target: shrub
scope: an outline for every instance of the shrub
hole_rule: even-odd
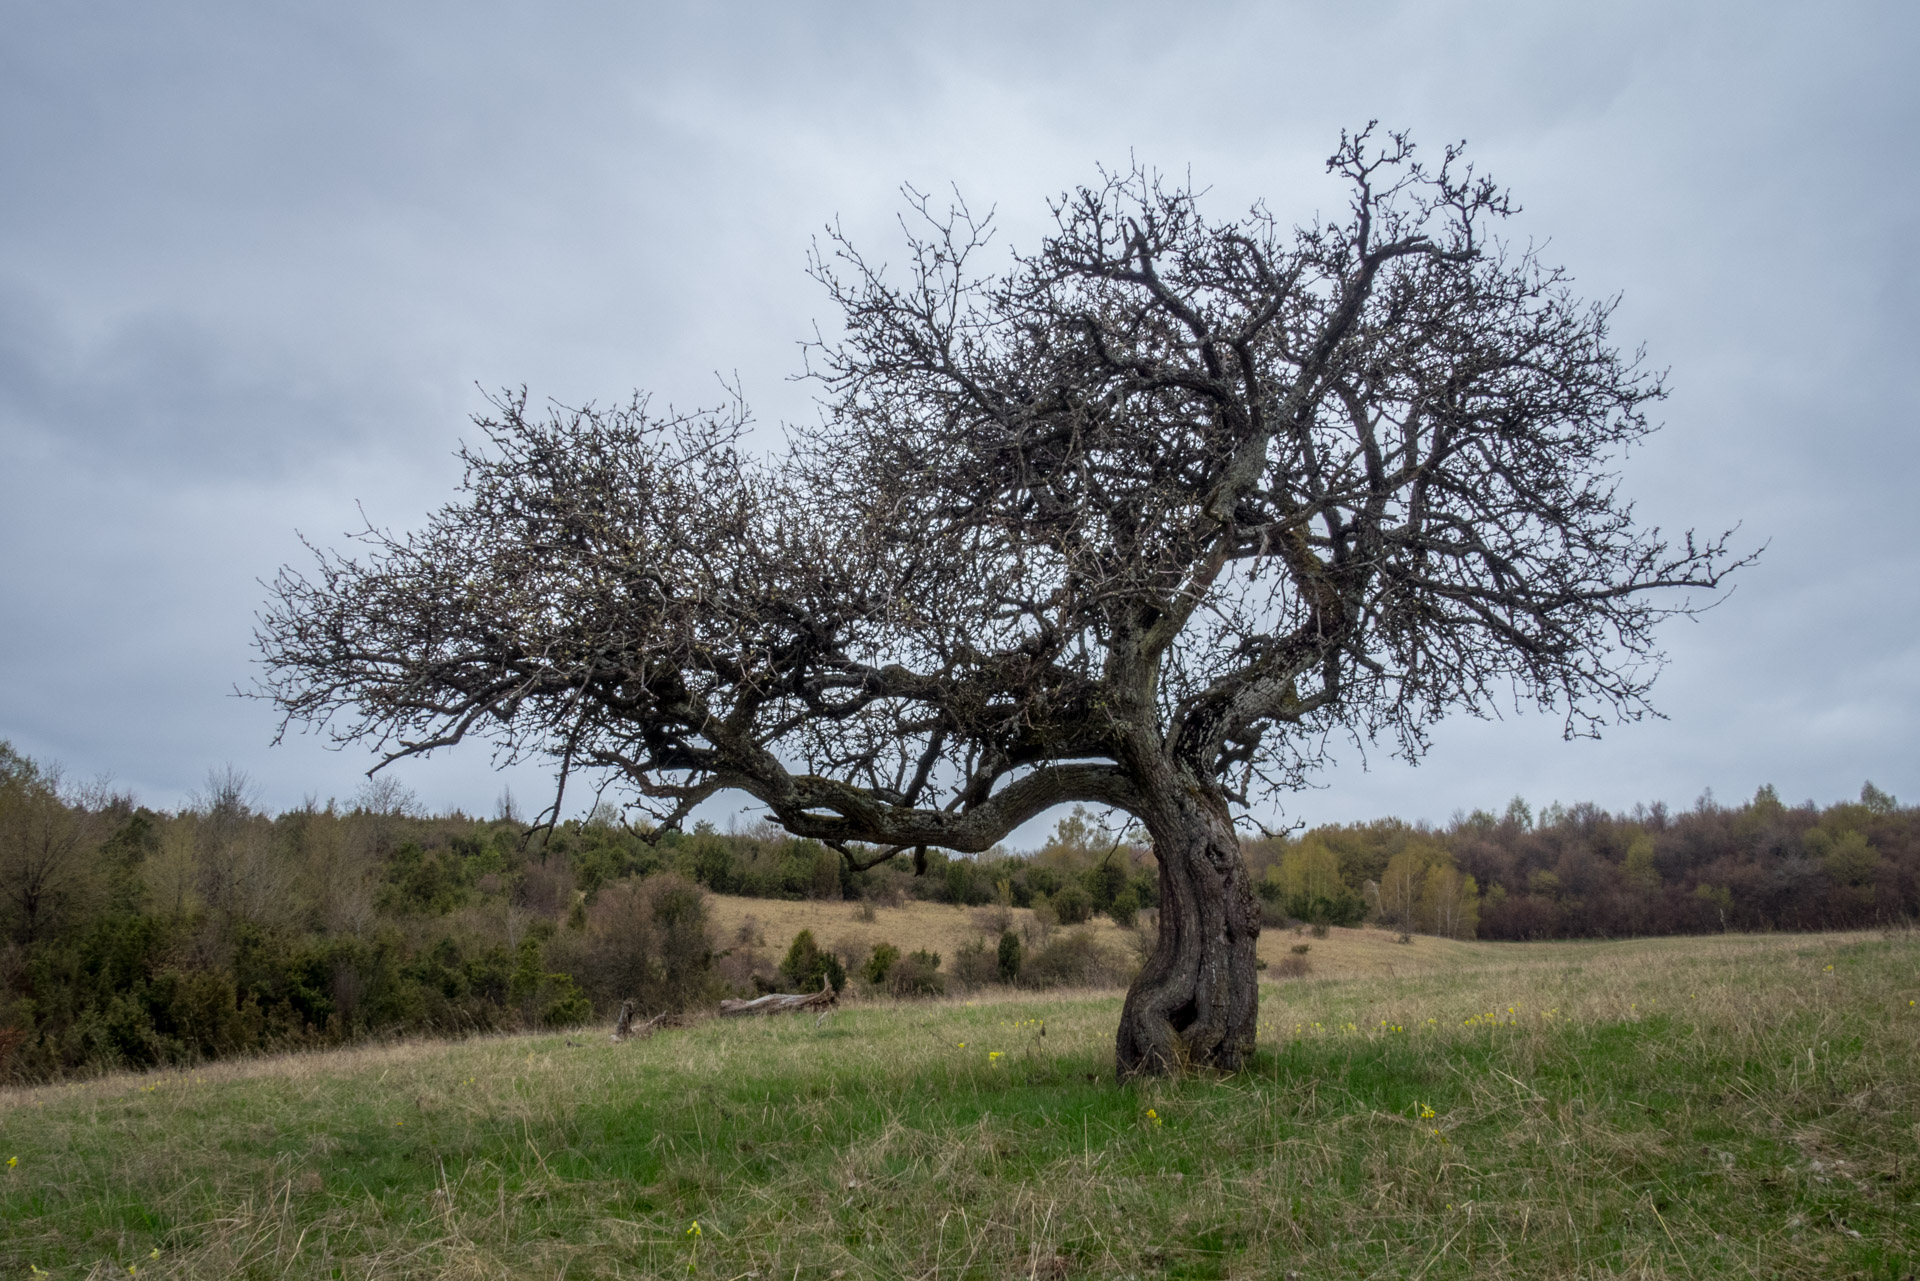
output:
[[[1010,907],[999,903],[973,911],[973,925],[984,935],[995,937],[1013,927],[1014,918]]]
[[[1123,928],[1133,928],[1141,905],[1132,886],[1128,886],[1120,891],[1113,899],[1109,909],[1109,914],[1114,921]]]
[[[1297,950],[1281,958],[1277,964],[1271,967],[1272,971],[1280,977],[1296,978],[1305,976],[1310,970],[1310,962],[1308,957]]]
[[[1031,893],[1035,895],[1049,898],[1060,890],[1064,883],[1063,878],[1054,868],[1040,864],[1035,864],[1026,869],[1025,880]]]
[[[628,880],[603,887],[593,903],[585,908],[585,928],[555,948],[555,959],[578,979],[586,995],[604,1012],[617,1008],[622,1000],[633,999],[636,1013],[646,1017],[689,1009],[716,997],[720,985],[706,899],[700,887],[678,873],[661,872],[637,882]],[[525,983],[517,969],[516,981]]]
[[[871,948],[861,940],[844,938],[835,939],[828,951],[840,964],[842,971],[842,987],[848,978],[863,972],[871,953]]]
[[[1084,888],[1070,884],[1062,887],[1051,896],[1050,904],[1061,925],[1082,925],[1091,919],[1094,909],[1093,900]]]
[[[837,956],[818,947],[810,930],[803,929],[795,937],[787,955],[780,967],[781,975],[795,992],[814,992],[829,984],[836,993],[844,989],[847,977],[845,968]]]
[[[884,941],[875,945],[862,971],[862,976],[870,983],[876,986],[885,984],[891,972],[901,956],[900,950],[894,945]]]
[[[382,910],[397,914],[444,915],[461,905],[466,899],[464,861],[451,847],[425,852],[417,842],[407,841],[400,844],[389,857],[381,886],[376,893],[375,903]]]
[[[1328,924],[1349,927],[1356,925],[1366,916],[1367,908],[1364,897],[1342,886],[1337,892],[1329,895],[1297,895],[1283,901],[1286,909],[1293,917],[1318,925]]]
[[[1131,979],[1135,966],[1131,959],[1099,942],[1087,931],[1076,931],[1054,938],[1023,961],[1023,976],[1029,985],[1038,987],[1067,986],[1109,987],[1123,985]]]
[[[1019,937],[1009,929],[1002,932],[998,943],[996,956],[998,975],[1001,982],[1012,985],[1019,981],[1022,967],[1023,949]]]
[[[1126,868],[1115,858],[1109,857],[1083,873],[1081,880],[1096,911],[1106,911],[1110,909],[1117,896],[1127,888],[1130,879]]]
[[[989,949],[984,939],[975,937],[963,945],[954,959],[952,972],[957,981],[965,988],[981,987],[996,981],[998,977],[997,955]]]
[[[549,973],[534,998],[539,1022],[546,1027],[571,1027],[588,1021],[593,1016],[593,1004],[586,994],[579,991],[571,975],[564,973]]]
[[[536,932],[529,932],[520,942],[516,963],[509,980],[509,1000],[520,1009],[522,1019],[531,1024],[550,1027],[569,1026],[583,1022],[592,1015],[593,1005],[587,995],[580,991],[572,974],[564,971],[548,971],[542,963],[541,939]]]
[[[1049,898],[1041,897],[1034,899],[1031,910],[1031,919],[1024,928],[1030,931],[1038,931],[1043,941],[1060,922]],[[1030,934],[1029,943],[1033,941]]]
[[[896,996],[936,996],[945,992],[944,977],[938,972],[941,961],[939,954],[923,950],[916,951],[899,959],[892,968],[890,986]]]

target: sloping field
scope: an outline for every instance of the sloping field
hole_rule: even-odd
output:
[[[854,902],[790,901],[715,895],[710,898],[716,933],[723,939],[732,939],[740,926],[750,920],[777,961],[801,928],[811,930],[820,946],[832,948],[842,943],[868,948],[884,940],[908,951],[923,949],[938,952],[947,964],[966,942],[977,939],[997,940],[999,908],[968,908],[911,900],[897,907],[875,906],[873,922],[860,921]],[[1090,931],[1099,939],[1123,951],[1132,951],[1134,932],[1121,929],[1105,916],[1075,928]],[[1015,930],[1032,931],[1033,914],[1029,909],[1004,908]]]
[[[1606,963],[1608,958],[1633,957],[1635,963],[1657,964],[1664,954],[1699,956],[1721,951],[1734,955],[1777,946],[1777,939],[1738,935],[1594,942],[1503,943],[1461,941],[1420,935],[1401,945],[1391,930],[1332,928],[1324,939],[1303,932],[1270,928],[1261,935],[1258,954],[1272,966],[1298,945],[1307,945],[1311,979],[1393,978],[1438,975],[1469,968]],[[873,922],[859,920],[856,904],[844,902],[788,901],[716,895],[710,898],[717,934],[728,941],[749,921],[776,961],[801,929],[811,930],[818,944],[830,948],[842,943],[868,948],[884,940],[907,950],[922,948],[940,953],[947,962],[970,940],[998,938],[997,908],[965,908],[913,900],[897,907],[875,906]],[[1122,952],[1132,952],[1140,935],[1102,916],[1075,928]],[[1004,909],[1016,931],[1031,932],[1033,915],[1029,909]]]
[[[1304,1277],[1904,1277],[1920,1259],[1920,946],[1913,932],[1526,946],[1410,944],[1360,930],[1311,941],[1321,972],[1263,988],[1262,1053],[1241,1076],[1115,1086],[1108,1071],[1117,993],[1036,993],[915,1004],[864,1002],[822,1019],[712,1020],[621,1046],[597,1032],[368,1048],[0,1094],[1,1275],[221,1277]],[[901,946],[940,945],[899,929],[924,908],[874,922]]]

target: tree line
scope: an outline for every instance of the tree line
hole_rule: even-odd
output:
[[[259,808],[245,774],[221,770],[178,812],[157,811],[103,785],[78,785],[0,742],[0,1080],[45,1080],[80,1071],[152,1066],[411,1032],[454,1034],[578,1023],[610,1013],[631,996],[650,1014],[820,977],[784,940],[720,936],[708,912],[707,893],[897,903],[913,898],[970,906],[1037,906],[1050,923],[1074,925],[1103,910],[1130,924],[1154,891],[1139,849],[1111,841],[1095,851],[1097,832],[1076,814],[1038,857],[951,858],[930,850],[918,867],[852,871],[841,854],[763,823],[725,834],[704,823],[687,833],[633,829],[610,809],[544,829],[513,816],[428,815],[402,786],[378,780],[345,804],[311,802],[275,815]],[[988,939],[987,959],[896,949],[833,958],[839,970],[895,996],[928,995],[1005,977]],[[1079,981],[1112,959],[1063,938],[1026,975],[1034,983]]]
[[[903,996],[1021,977],[1018,943],[946,960],[915,953],[814,960],[765,950],[767,939],[717,937],[705,893],[895,903],[916,899],[977,908],[1032,908],[1045,923],[1072,926],[1100,913],[1147,930],[1159,891],[1152,850],[1140,832],[1111,833],[1085,808],[1067,814],[1038,851],[950,857],[931,849],[913,867],[891,862],[860,871],[838,852],[770,825],[657,833],[626,825],[610,808],[544,830],[512,816],[427,815],[400,786],[376,781],[351,801],[264,813],[241,773],[221,771],[180,811],[156,811],[108,788],[79,786],[0,743],[0,1075],[43,1080],[78,1070],[188,1062],[242,1052],[409,1032],[454,1034],[605,1018],[628,996],[661,1011],[837,970]],[[1458,937],[1537,939],[1734,930],[1845,928],[1920,915],[1920,826],[1915,812],[1868,783],[1855,803],[1786,807],[1768,787],[1737,807],[1704,799],[1684,813],[1656,805],[1616,816],[1591,805],[1471,812],[1439,828],[1390,820],[1331,826],[1247,843],[1247,856],[1266,923],[1361,924]],[[1063,943],[1021,981],[1071,980],[1085,943]]]
[[[1518,797],[1500,814],[1475,809],[1438,828],[1395,820],[1320,827],[1293,837],[1254,843],[1249,850],[1263,899],[1298,917],[1349,925],[1367,919],[1409,931],[1504,940],[1615,937],[1720,931],[1843,929],[1909,920],[1920,914],[1920,813],[1867,782],[1855,802],[1787,807],[1769,785],[1738,806],[1721,805],[1708,793],[1683,813],[1658,803],[1615,815],[1591,804],[1549,805],[1537,815]]]

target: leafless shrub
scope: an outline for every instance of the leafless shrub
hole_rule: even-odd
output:
[[[920,949],[899,957],[889,969],[887,981],[890,992],[899,997],[935,996],[943,994],[946,989],[945,977],[940,971],[940,955]]]
[[[996,951],[982,938],[973,938],[960,948],[951,963],[951,971],[956,981],[965,989],[976,989],[996,982],[999,976]]]
[[[983,935],[994,939],[1013,928],[1015,918],[1009,905],[996,904],[975,910],[972,917],[974,928]]]
[[[688,1009],[718,997],[715,950],[709,931],[705,890],[675,873],[660,873],[639,882],[623,882],[604,887],[587,911],[587,923],[580,935],[566,935],[556,947],[557,958],[601,1010],[614,1010],[623,999],[633,998],[636,1012],[645,1016]]]
[[[1134,959],[1099,941],[1090,930],[1075,930],[1056,937],[1026,957],[1022,969],[1023,982],[1034,987],[1074,986],[1099,987],[1121,986],[1130,981],[1138,966]]]
[[[515,897],[518,905],[534,914],[549,917],[558,915],[564,907],[570,907],[574,899],[575,886],[571,866],[564,855],[555,855],[542,862],[528,863],[520,880]]]
[[[897,869],[890,866],[883,866],[872,871],[864,899],[878,906],[897,908],[907,903],[906,877]]]
[[[840,962],[847,976],[857,976],[865,969],[872,952],[871,946],[861,940],[843,937],[833,940],[828,949]]]

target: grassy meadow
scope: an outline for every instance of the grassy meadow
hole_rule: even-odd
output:
[[[707,1021],[621,1046],[599,1031],[351,1049],[0,1093],[0,1275],[219,1277],[1063,1278],[1068,1277],[1906,1277],[1920,1264],[1920,943],[1914,932],[1676,938],[1612,943],[1474,944],[1341,930],[1312,941],[1313,975],[1265,985],[1258,1064],[1236,1077],[1114,1085],[1109,1054],[1119,994],[1086,991],[847,1006],[822,1020]],[[924,947],[906,931],[882,909],[878,937]],[[1302,940],[1277,932],[1263,941],[1278,956]]]

